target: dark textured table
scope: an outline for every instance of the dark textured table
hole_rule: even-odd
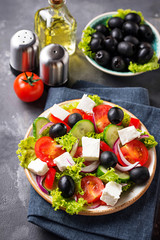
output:
[[[29,240],[59,239],[58,237],[32,224],[27,222],[27,212],[29,196],[29,189],[30,185],[25,175],[23,170],[19,165],[15,152],[16,152],[18,142],[23,138],[28,128],[32,122],[43,110],[48,91],[46,89],[42,98],[33,103],[25,103],[20,101],[16,96],[13,90],[13,82],[15,77],[11,72],[9,66],[9,58],[10,54],[9,49],[10,37],[19,30],[24,29],[33,30],[34,15],[37,9],[47,6],[47,0],[29,0],[25,1],[15,0],[0,1],[0,102],[1,106],[0,123],[0,145],[1,149],[0,170],[1,171],[0,178],[1,185],[0,196],[0,214],[1,218],[0,225],[0,240]],[[77,49],[76,53],[70,58],[69,79],[69,85],[80,79],[96,82],[108,86],[116,87],[135,86],[143,87],[148,89],[150,97],[150,105],[160,107],[160,69],[158,70],[133,77],[122,78],[106,74],[96,69],[88,63],[83,54]],[[160,31],[160,0],[147,0],[143,1],[135,0],[130,1],[122,0],[116,0],[112,1],[106,0],[93,1],[85,0],[68,0],[67,5],[70,11],[77,21],[78,26],[77,33],[77,43],[80,41],[81,33],[86,24],[94,17],[108,11],[113,11],[119,8],[125,9],[129,8],[142,11],[145,18],[149,21]],[[160,239],[160,204],[157,204],[157,209],[155,215],[155,221],[152,240]]]

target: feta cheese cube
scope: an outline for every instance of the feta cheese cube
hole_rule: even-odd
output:
[[[51,109],[50,113],[54,115],[56,117],[62,120],[62,121],[68,116],[69,116],[70,113],[59,106],[60,105],[54,104]]]
[[[134,126],[130,126],[125,128],[124,128],[120,130],[118,130],[118,134],[120,138],[120,140],[122,144],[123,145],[135,139],[135,138],[139,138],[141,134],[141,133],[137,131],[137,130]]]
[[[92,112],[94,105],[95,107],[95,102],[91,99],[89,97],[88,98],[86,94],[84,94],[79,103],[77,107],[77,109],[83,110],[83,111],[88,113],[92,113],[93,111]]]
[[[75,163],[72,158],[70,154],[67,152],[64,153],[58,157],[54,159],[54,162],[57,166],[60,171],[64,171],[67,167],[68,166],[73,166]]]
[[[41,176],[45,175],[48,171],[49,169],[47,163],[42,161],[38,158],[35,160],[30,162],[28,166],[28,169],[35,174]]]
[[[105,187],[102,192],[102,194],[100,198],[103,201],[108,205],[113,206],[115,205],[120,197],[120,195],[122,191],[122,186],[119,184],[115,182],[111,181],[112,182],[108,182],[105,186]]]
[[[86,160],[88,161],[99,160],[100,150],[100,139],[89,138],[87,137],[82,137],[82,155],[85,159]]]

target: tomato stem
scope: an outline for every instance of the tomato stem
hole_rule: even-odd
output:
[[[32,83],[34,83],[40,80],[41,79],[35,79],[37,80],[33,79],[34,75],[33,72],[31,76],[28,76],[26,72],[25,73],[26,79],[27,80],[23,79],[22,80],[32,86],[34,86],[34,84]]]

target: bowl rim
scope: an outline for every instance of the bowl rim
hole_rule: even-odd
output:
[[[152,172],[148,181],[143,187],[143,189],[135,196],[130,200],[118,206],[117,206],[110,207],[106,209],[101,209],[97,211],[91,209],[82,211],[78,213],[78,215],[95,216],[111,214],[122,210],[128,207],[134,203],[146,192],[150,185],[154,177],[156,169],[157,161],[157,157],[155,147],[152,149],[154,157],[153,168]],[[52,204],[52,200],[51,196],[44,193],[38,186],[35,180],[34,179],[33,174],[28,169],[24,169],[26,175],[28,180],[37,193],[44,199],[51,204]],[[75,100],[70,100],[62,102],[57,105],[61,106],[75,101],[79,101],[81,99],[73,99]],[[27,131],[25,136],[24,139],[31,135],[32,128],[32,124],[31,124]],[[121,108],[125,111],[131,116],[135,118],[137,118],[136,116],[124,108],[122,106]],[[48,114],[49,116],[49,112],[51,108],[48,108],[48,109],[41,113],[39,116],[44,116],[44,114]],[[110,102],[104,101],[103,100],[103,104],[108,104],[112,106],[118,105]],[[145,131],[149,133],[147,129],[143,123],[141,121],[140,123],[144,130]],[[65,210],[64,208],[60,208],[60,209]]]
[[[122,77],[136,76],[142,74],[146,72],[140,72],[134,73],[130,71],[128,72],[117,72],[103,67],[98,64],[91,58],[84,54],[86,58],[93,66],[102,71],[109,74]],[[106,12],[97,16],[90,20],[84,28],[84,30],[88,27],[95,21],[100,18],[108,15],[114,15],[118,13],[117,11],[112,11],[110,12]],[[154,31],[155,32],[157,37],[158,37],[160,43],[160,34],[156,28],[149,22],[145,19],[144,18],[145,23],[151,27]],[[160,59],[160,50],[158,54],[158,59]],[[81,38],[81,40],[83,36],[83,32]]]

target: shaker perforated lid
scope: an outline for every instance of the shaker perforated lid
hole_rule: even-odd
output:
[[[21,72],[28,71],[32,71],[38,67],[38,58],[39,42],[37,36],[32,31],[28,30],[20,30],[13,35],[10,41],[10,64],[12,68],[18,71],[23,71]]]
[[[40,69],[40,77],[46,85],[51,86],[58,86],[63,84],[67,82],[68,80],[69,57],[69,55],[66,49],[62,46],[58,44],[49,44],[41,50],[40,55],[40,65],[39,63]]]

